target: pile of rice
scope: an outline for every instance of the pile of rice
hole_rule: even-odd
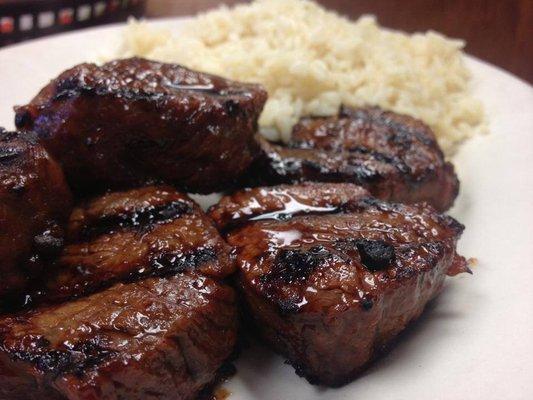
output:
[[[419,118],[432,127],[445,151],[449,154],[464,140],[486,129],[482,104],[469,93],[470,74],[464,63],[462,49],[464,45],[463,41],[449,39],[435,32],[410,35],[381,28],[373,16],[363,16],[354,22],[326,10],[313,2],[304,0],[258,0],[252,3],[231,8],[221,8],[199,16],[186,24],[179,32],[157,29],[143,22],[131,21],[124,35],[124,41],[118,55],[124,57],[136,55],[167,62],[176,62],[195,69],[242,81],[263,83],[269,93],[269,99],[259,121],[266,136],[274,140],[287,140],[293,125],[302,115],[335,115],[342,103],[350,106],[375,105]]]

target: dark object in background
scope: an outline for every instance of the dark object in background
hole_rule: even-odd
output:
[[[29,39],[66,31],[103,24],[124,21],[130,16],[140,17],[144,14],[145,0],[40,0],[0,0],[0,46],[11,44]]]
[[[26,128],[33,127],[43,145],[62,164],[68,181],[75,192],[97,192],[103,190],[136,187],[148,182],[161,181],[174,185],[187,192],[204,193],[226,190],[241,176],[253,161],[257,148],[254,138],[257,128],[257,121],[267,97],[266,91],[259,85],[241,83],[187,69],[179,65],[155,62],[139,58],[111,61],[101,66],[93,64],[81,64],[64,72],[49,84],[27,105],[16,108],[16,126]]]
[[[432,207],[425,204],[412,205],[390,204],[371,198],[366,191],[354,185],[313,183],[301,185],[257,188],[245,190],[224,198],[209,212],[220,229],[230,229],[226,236],[229,244],[235,247],[238,289],[243,293],[250,312],[264,338],[278,351],[287,357],[297,371],[312,383],[337,386],[347,383],[365,368],[407,325],[421,314],[427,302],[438,294],[446,276],[467,271],[465,259],[456,253],[456,244],[464,227],[452,218],[436,213]]]
[[[32,133],[7,132],[0,128],[0,303],[4,302],[7,296],[23,290],[30,280],[38,278],[47,262],[60,251],[63,244],[64,230],[71,208],[71,195],[60,166],[51,158]]]
[[[440,211],[445,211],[451,207],[458,193],[459,183],[452,164],[446,161],[431,129],[422,122],[409,116],[386,111],[376,107],[354,109],[342,107],[338,116],[323,118],[304,118],[294,126],[290,141],[286,145],[276,145],[258,137],[262,150],[250,171],[250,184],[259,186],[306,181],[331,182],[348,182],[363,186],[375,197],[383,200],[411,204],[426,201]]]

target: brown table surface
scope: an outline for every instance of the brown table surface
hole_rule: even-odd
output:
[[[433,29],[452,37],[461,38],[467,41],[466,51],[471,54],[505,69],[533,84],[533,0],[317,0],[321,3],[353,18],[365,13],[375,14],[382,25],[411,32]],[[148,0],[146,12],[148,17],[159,17],[177,15],[189,15],[222,4],[233,4],[247,0]]]

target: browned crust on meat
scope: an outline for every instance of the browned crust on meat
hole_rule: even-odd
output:
[[[170,278],[152,278],[135,283],[118,285],[97,294],[61,305],[41,308],[26,313],[0,319],[0,399],[76,399],[81,400],[126,398],[130,400],[172,398],[193,399],[200,390],[215,378],[218,367],[231,355],[236,340],[237,318],[234,293],[231,288],[194,273],[187,273]]]
[[[187,271],[196,271],[220,280],[234,271],[234,263],[230,256],[231,249],[221,237],[211,221],[193,200],[169,186],[150,186],[123,192],[110,193],[92,200],[76,208],[72,213],[68,227],[68,242],[45,280],[44,291],[33,300],[55,301],[75,297],[107,287],[117,282],[132,281],[151,275],[166,276]]]
[[[309,382],[337,386],[349,382],[393,339],[413,320],[419,316],[429,300],[437,295],[447,274],[466,269],[465,259],[456,254],[456,243],[464,227],[452,218],[436,213],[432,207],[424,204],[414,205],[391,204],[365,196],[347,201],[343,207],[325,212],[320,210],[291,216],[281,220],[271,214],[269,194],[275,199],[280,188],[261,188],[267,218],[243,221],[226,235],[229,244],[236,247],[238,282],[251,314],[264,338],[288,359]],[[222,209],[230,210],[237,204],[248,204],[246,198],[250,190],[233,196],[237,201],[233,205],[229,198],[221,201]],[[345,196],[349,200],[351,191],[347,191],[347,185],[337,185],[338,194],[328,198]],[[301,193],[307,185],[295,187],[295,193]],[[319,192],[314,192],[313,202],[319,203]],[[284,190],[291,194],[291,188],[284,185]],[[329,191],[337,186],[330,184]],[[253,215],[260,215],[258,208]]]
[[[71,209],[71,195],[59,165],[52,159],[43,147],[36,142],[36,138],[28,133],[7,132],[0,128],[0,288],[0,304],[6,295],[19,291],[25,288],[30,280],[38,278],[46,262],[59,251],[63,243],[63,226],[66,222]]]
[[[280,185],[269,188],[247,188],[224,197],[208,210],[208,214],[215,223],[218,229],[224,231],[244,223],[250,220],[269,219],[287,219],[297,215],[312,213],[316,214],[337,212],[351,203],[357,202],[364,198],[370,197],[370,193],[361,187],[351,184],[337,184],[305,182],[299,185]]]
[[[253,136],[257,128],[257,119],[267,98],[265,90],[258,85],[240,83],[190,70],[179,65],[161,63],[138,58],[113,61],[103,65],[81,64],[64,72],[43,89],[28,105],[16,108],[16,126],[35,130],[43,144],[63,165],[70,184],[82,193],[110,188],[121,189],[152,182],[165,181],[189,192],[207,193],[223,190],[242,174],[255,156],[256,147]]]
[[[446,162],[433,133],[427,125],[411,117],[381,110],[375,107],[352,109],[343,108],[338,116],[325,118],[310,118],[304,119],[294,127],[290,142],[285,146],[268,143],[265,139],[258,138],[263,153],[251,170],[251,181],[260,184],[274,184],[305,181],[342,182],[349,182],[361,185],[370,191],[374,196],[383,200],[407,203],[411,204],[424,201],[429,202],[438,210],[443,211],[451,207],[459,189],[459,183],[451,163]]]

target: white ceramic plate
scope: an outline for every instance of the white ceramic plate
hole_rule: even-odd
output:
[[[479,261],[473,276],[463,275],[448,280],[446,290],[428,309],[421,319],[402,337],[397,346],[357,380],[341,389],[327,389],[313,386],[296,376],[292,368],[283,363],[283,359],[259,345],[244,351],[237,364],[238,372],[225,386],[232,393],[230,400],[253,399],[275,400],[296,399],[345,399],[474,400],[533,399],[533,91],[532,87],[501,70],[469,57],[467,61],[474,75],[473,90],[483,100],[490,119],[491,135],[476,138],[464,145],[454,161],[461,179],[461,193],[451,214],[467,226],[459,247],[462,254],[477,257]],[[13,127],[12,105],[27,103],[44,84],[68,67],[80,62],[94,59],[97,54],[117,42],[120,32],[120,25],[55,36],[0,50],[0,126]],[[170,24],[179,25],[180,20],[173,20]]]

